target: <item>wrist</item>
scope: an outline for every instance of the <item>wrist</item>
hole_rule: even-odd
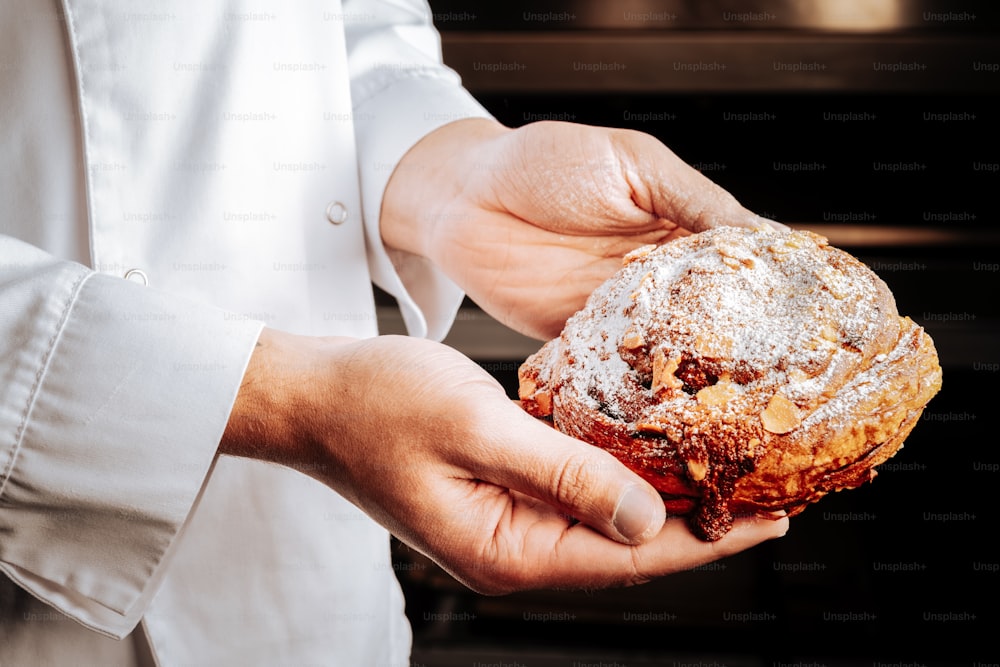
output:
[[[422,138],[401,159],[389,180],[384,194],[380,216],[380,229],[383,242],[388,248],[403,251],[433,259],[435,228],[449,215],[461,215],[460,211],[448,212],[461,197],[470,174],[490,168],[490,143],[495,139],[512,131],[495,120],[484,118],[466,118],[446,124]]]
[[[307,337],[266,328],[261,332],[249,362],[218,449],[219,453],[261,460],[301,469],[305,466],[314,466],[320,453],[317,418],[322,405],[330,405],[325,394],[330,391],[330,383],[320,381],[317,374],[321,372],[329,378],[329,349],[350,343],[355,339],[343,337]]]

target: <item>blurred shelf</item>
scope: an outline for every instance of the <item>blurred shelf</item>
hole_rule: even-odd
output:
[[[598,31],[556,32],[449,31],[441,35],[445,62],[461,75],[465,86],[475,94],[503,92],[531,93],[612,92],[652,93],[699,92],[897,92],[981,93],[996,94],[1000,65],[1000,45],[993,34],[916,35],[908,34],[837,34],[777,31]]]

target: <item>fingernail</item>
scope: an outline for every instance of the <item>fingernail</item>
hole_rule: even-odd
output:
[[[791,228],[784,224],[772,219],[761,217],[763,216],[757,216],[758,221],[762,224],[766,225],[774,229],[779,231],[786,232],[791,230]]]
[[[745,226],[753,228],[761,228],[768,227],[775,230],[785,232],[790,231],[791,228],[784,224],[772,219],[764,217],[748,210],[745,219]]]
[[[659,501],[655,500],[640,487],[633,484],[626,488],[619,499],[612,521],[615,528],[623,538],[629,541],[634,541],[642,537],[650,528],[657,516],[658,512],[663,511],[663,506]]]
[[[775,531],[777,533],[776,537],[782,537],[788,532],[790,524],[785,510],[778,510],[778,511],[762,513],[757,516],[757,521],[765,521],[778,528],[781,532]]]

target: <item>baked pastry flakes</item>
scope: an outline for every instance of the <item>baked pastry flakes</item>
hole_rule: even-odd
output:
[[[896,453],[941,385],[942,374],[932,339],[909,318],[899,316],[889,287],[861,262],[811,232],[721,227],[653,247],[644,247],[628,255],[620,272],[594,292],[583,309],[569,320],[560,336],[547,343],[519,368],[519,395],[524,409],[570,435],[606,449],[660,490],[670,513],[687,515],[692,531],[704,540],[718,540],[730,529],[735,515],[771,515],[780,509],[794,515],[829,492],[858,486],[876,476],[875,467]]]

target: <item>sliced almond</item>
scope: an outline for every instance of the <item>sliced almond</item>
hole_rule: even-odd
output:
[[[800,425],[801,419],[798,409],[791,401],[776,393],[770,400],[765,410],[761,412],[760,416],[763,427],[771,433],[780,434],[788,433]]]
[[[741,268],[742,264],[741,260],[737,258],[723,255],[721,260],[723,264],[732,269],[737,270]]]
[[[836,343],[838,342],[840,337],[837,329],[827,322],[820,330],[820,336],[825,340]]]
[[[636,426],[637,431],[641,433],[648,433],[665,434],[667,430],[663,424],[656,422],[638,422]]]
[[[811,376],[804,370],[798,367],[794,367],[788,371],[788,382],[791,384],[801,383],[809,380]]]
[[[768,251],[775,256],[777,260],[781,261],[784,257],[792,252],[793,248],[790,247],[784,244],[776,244],[768,246]]]
[[[521,400],[525,400],[531,397],[537,390],[537,384],[534,378],[529,375],[522,374],[519,379],[518,395]]]
[[[737,257],[723,256],[721,260],[727,267],[736,270],[743,268],[747,268],[751,269],[755,266],[754,259],[750,257]]]
[[[705,335],[698,335],[693,344],[694,350],[699,354],[706,357],[711,356],[712,350],[711,338]]]
[[[527,411],[534,416],[539,417],[546,417],[552,414],[552,405],[553,399],[551,391],[545,390],[540,390],[535,378],[529,375],[521,375],[518,388],[518,396]]]
[[[754,263],[752,255],[746,250],[727,242],[717,242],[713,245],[715,245],[723,263],[734,269],[739,269],[743,267],[753,268]]]
[[[631,326],[625,333],[622,342],[623,348],[630,351],[638,349],[645,345],[646,341],[641,331]]]
[[[729,356],[731,350],[733,345],[733,341],[730,337],[718,334],[710,336],[702,334],[698,336],[693,343],[694,350],[703,357],[711,359],[717,359]]]
[[[850,296],[850,291],[843,286],[843,281],[839,281],[828,283],[827,286],[832,295],[838,300],[842,300]]]
[[[699,403],[708,406],[723,406],[736,396],[736,389],[731,382],[721,381],[713,385],[707,386],[698,391],[695,396]]]
[[[814,271],[814,274],[833,296],[840,301],[850,295],[843,287],[844,279],[843,275],[838,270],[831,266],[826,265]]]
[[[647,255],[657,247],[655,244],[648,244],[635,249],[627,254],[623,257],[623,265],[626,265]]]
[[[708,471],[708,467],[706,463],[692,459],[687,461],[687,467],[690,478],[694,481],[701,481],[705,479]]]
[[[548,416],[552,414],[552,394],[548,391],[540,391],[535,394],[532,399],[537,407],[536,416]]]
[[[655,395],[660,395],[661,393],[671,389],[679,389],[683,387],[683,382],[674,375],[679,366],[680,359],[676,358],[668,359],[661,349],[657,349],[653,356],[652,386],[651,387]]]

